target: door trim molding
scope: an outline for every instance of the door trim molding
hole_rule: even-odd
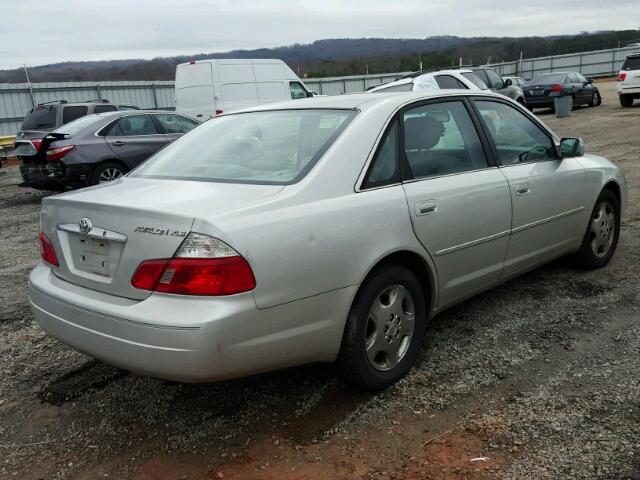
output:
[[[560,213],[550,217],[532,222],[528,224],[522,225],[518,227],[511,229],[511,233],[517,233],[536,226],[556,220],[582,211],[586,208],[584,205],[574,209]]]

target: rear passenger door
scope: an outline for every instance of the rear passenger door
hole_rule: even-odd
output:
[[[511,212],[508,182],[491,160],[465,99],[455,99],[424,102],[410,107],[401,112],[400,150],[403,163],[403,185],[415,234],[431,255],[437,268],[440,295],[439,306],[445,306],[495,284],[500,277],[508,242]]]
[[[527,114],[509,103],[498,99],[476,98],[474,101],[500,163],[500,170],[509,182],[512,210],[511,237],[505,262],[504,277],[510,277],[545,262],[578,246],[584,233],[588,211],[585,185],[586,173],[578,158],[559,158],[552,136]]]
[[[148,114],[137,114],[124,116],[115,121],[104,130],[105,134],[105,140],[116,156],[121,160],[126,163],[129,168],[133,168],[141,163],[169,142],[168,138],[158,130],[150,115]]]

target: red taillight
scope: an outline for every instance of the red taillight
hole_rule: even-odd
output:
[[[33,139],[35,140],[31,140],[32,145],[33,145],[37,152],[38,151],[39,151],[42,143],[42,139]]]
[[[52,147],[47,149],[46,156],[47,161],[53,161],[58,160],[64,157],[72,151],[75,147],[75,145],[65,145],[67,146],[56,147]]]
[[[559,84],[554,84],[551,88],[551,92],[557,93],[562,91],[562,86]]]
[[[215,115],[220,115],[224,113],[224,111],[220,109],[216,109],[215,111]]]
[[[213,296],[230,295],[253,290],[256,284],[254,276],[250,266],[242,256],[206,259],[196,258],[175,258],[168,260],[152,260],[144,262],[137,269],[132,280],[132,285],[137,288],[165,293],[188,295]]]
[[[188,63],[191,65],[196,64],[196,61],[193,60]]]
[[[625,81],[627,74],[626,72],[622,71],[619,74],[619,81]]]
[[[46,235],[42,232],[40,232],[39,236],[41,256],[42,260],[54,266],[59,266],[59,264],[53,245]]]

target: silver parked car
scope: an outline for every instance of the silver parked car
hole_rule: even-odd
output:
[[[314,362],[337,362],[346,378],[369,389],[385,388],[406,374],[420,353],[429,318],[455,303],[568,253],[580,267],[597,268],[607,264],[615,251],[626,198],[626,185],[620,170],[602,157],[584,154],[580,139],[560,139],[524,108],[504,96],[476,91],[439,91],[430,93],[365,94],[318,98],[264,106],[214,118],[183,136],[123,178],[110,183],[43,199],[40,238],[43,261],[30,274],[30,297],[36,321],[53,336],[94,357],[142,374],[182,381],[213,381]]]

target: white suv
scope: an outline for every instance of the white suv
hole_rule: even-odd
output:
[[[617,84],[617,92],[619,95],[620,102],[623,107],[630,107],[633,103],[634,99],[640,98],[640,53],[635,53],[628,55],[619,74],[619,81]]]

